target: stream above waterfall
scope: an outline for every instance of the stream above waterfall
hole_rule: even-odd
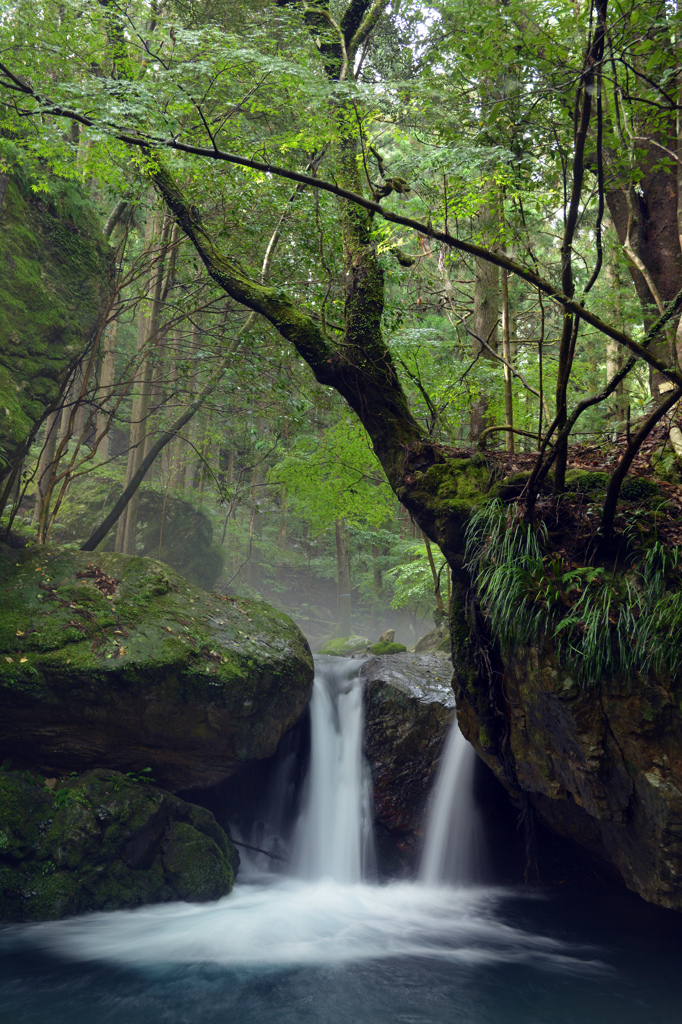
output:
[[[226,1024],[544,1024],[679,1024],[681,1003],[677,983],[682,921],[624,892],[580,889],[547,892],[479,884],[482,834],[472,795],[473,753],[453,723],[430,804],[425,851],[418,881],[375,882],[371,840],[371,781],[362,751],[363,707],[360,662],[318,658],[311,710],[309,767],[297,798],[292,749],[285,744],[274,791],[275,800],[297,807],[295,824],[276,833],[277,806],[271,810],[270,841],[289,861],[286,874],[264,871],[264,855],[245,856],[240,880],[230,896],[209,904],[176,903],[6,928],[0,931],[0,1005],[9,1024]]]

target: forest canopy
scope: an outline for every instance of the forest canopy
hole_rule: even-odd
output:
[[[17,183],[26,202],[52,209],[76,231],[92,231],[91,209],[116,256],[107,308],[24,447],[6,451],[2,503],[8,521],[36,537],[170,557],[169,542],[198,527],[177,524],[198,513],[207,534],[205,561],[218,568],[219,586],[237,585],[295,606],[313,633],[329,631],[340,614],[350,626],[350,593],[378,628],[392,603],[417,617],[442,604],[459,554],[416,480],[456,451],[498,452],[506,473],[525,472],[521,504],[530,522],[543,492],[565,493],[572,463],[609,473],[600,509],[588,513],[603,542],[618,533],[617,504],[625,476],[644,460],[675,482],[682,440],[674,415],[682,389],[682,248],[680,14],[670,2],[417,2],[354,0],[134,3],[127,2],[0,3],[0,175]]]

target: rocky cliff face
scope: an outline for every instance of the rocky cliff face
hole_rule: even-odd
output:
[[[451,641],[459,722],[464,733],[509,791],[531,806],[554,831],[571,838],[615,867],[629,887],[651,902],[682,911],[682,676],[674,668],[667,679],[634,671],[579,684],[575,673],[559,662],[549,640],[546,649],[525,650],[511,641],[511,653],[500,654],[499,643],[481,609],[465,559],[465,537],[473,515],[495,497],[508,505],[519,497],[529,476],[518,455],[506,462],[502,453],[463,458],[436,450],[430,463],[424,450],[415,453],[403,500],[432,541],[439,543],[452,570]],[[595,471],[569,456],[568,490],[555,500],[547,490],[535,512],[545,528],[541,557],[544,597],[522,559],[515,563],[521,580],[525,580],[540,621],[545,621],[551,591],[559,619],[565,617],[564,648],[578,646],[588,630],[577,601],[583,586],[572,592],[570,580],[593,571],[595,512],[603,503],[608,473]],[[653,479],[657,466],[644,460],[622,490],[618,557],[604,549],[599,570],[605,582],[630,574],[596,638],[606,646],[628,640],[616,632],[618,605],[643,590],[643,577],[632,572],[660,540],[672,566],[663,583],[672,607],[679,608],[679,570],[673,549],[679,540],[679,508],[676,490]],[[491,543],[489,567],[500,566],[510,555]],[[655,641],[671,650],[671,639],[662,627]],[[509,602],[509,621],[524,610]],[[640,619],[636,599],[630,608],[633,622]],[[678,611],[669,617],[679,636]]]
[[[554,830],[572,839],[616,867],[629,887],[651,902],[682,911],[682,691],[679,684],[649,678],[603,681],[599,687],[579,687],[568,671],[557,664],[550,652],[531,649],[506,658],[497,666],[489,683],[475,685],[461,677],[458,697],[459,719],[463,731],[509,791],[526,793],[541,818]]]
[[[0,453],[9,465],[21,459],[51,403],[55,403],[68,372],[84,351],[98,326],[110,285],[111,264],[106,242],[86,202],[73,183],[54,181],[54,194],[33,193],[28,181],[19,172],[12,177],[0,173]]]
[[[365,750],[372,771],[374,808],[380,866],[389,872],[415,866],[421,840],[425,808],[443,745],[455,712],[451,665],[446,657],[406,652],[373,658],[364,665],[366,711]]]
[[[282,735],[299,719],[309,698],[313,674],[312,656],[302,634],[287,616],[261,602],[222,597],[196,589],[162,563],[130,556],[40,549],[13,550],[0,546],[0,757],[51,774],[99,768],[138,772],[150,767],[157,782],[171,791],[213,785],[232,774],[247,761],[272,756]]]

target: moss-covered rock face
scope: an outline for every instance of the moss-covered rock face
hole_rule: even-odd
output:
[[[446,659],[428,654],[404,653],[373,658],[363,666],[366,709],[365,748],[372,772],[377,846],[380,868],[388,873],[414,867],[420,844],[424,813],[443,744],[455,713],[454,693],[451,686],[452,668]]]
[[[210,811],[187,803],[156,787],[115,771],[97,770],[65,779],[45,778],[34,774],[0,769],[0,921],[48,920],[86,911],[119,909],[172,900],[205,901],[230,893],[240,858]]]
[[[56,197],[31,193],[29,183],[0,174],[0,447],[9,463],[21,456],[50,404],[56,399],[69,368],[83,352],[98,323],[108,289],[111,266],[105,241],[86,203],[73,185],[55,182]]]
[[[157,781],[171,790],[212,785],[227,777],[248,760],[272,756],[282,734],[298,720],[309,698],[313,674],[312,656],[303,635],[288,617],[262,602],[210,595],[192,586],[160,562],[117,554],[96,554],[50,549],[16,551],[0,546],[0,756],[53,773],[99,767],[138,772],[150,766]]]
[[[338,638],[327,641],[319,651],[319,654],[341,657],[349,657],[355,654],[362,653],[368,649],[370,642],[368,638],[356,636],[349,636],[351,637]]]
[[[664,680],[651,677],[601,681],[601,687],[580,687],[571,673],[558,664],[551,651],[532,648],[505,657],[498,681],[504,696],[504,723],[491,712],[490,689],[469,679],[458,693],[458,718],[463,731],[507,788],[525,791],[544,820],[558,833],[571,838],[617,868],[627,885],[650,902],[682,911],[682,686],[679,680]]]

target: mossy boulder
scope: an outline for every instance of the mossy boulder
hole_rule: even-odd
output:
[[[272,756],[281,736],[299,719],[308,701],[313,677],[312,657],[304,636],[287,616],[262,602],[209,594],[192,586],[162,563],[131,556],[46,549],[13,550],[0,545],[0,698],[4,710],[0,722],[0,757],[12,757],[13,763],[54,773],[100,767],[132,772],[151,767],[158,783],[171,790],[214,785],[250,760]]]
[[[435,629],[421,637],[412,649],[416,653],[432,653],[444,655],[450,655],[450,640],[449,629],[446,623],[440,623]]]
[[[200,901],[216,899],[231,892],[239,859],[234,847],[209,810],[189,804],[153,785],[117,772],[97,769],[75,777],[45,779],[38,774],[0,769],[0,921],[46,920],[88,911],[117,909],[173,900]]]
[[[157,489],[153,485],[144,484],[140,487],[135,553],[145,557],[158,557],[194,584],[208,590],[213,588],[223,568],[223,548],[214,543],[212,523],[208,515],[186,499]],[[123,487],[119,480],[97,473],[77,478],[71,485],[65,499],[62,503],[52,536],[56,543],[82,543],[102,520],[120,496]],[[102,543],[100,550],[113,550],[116,532],[112,530]]]
[[[55,402],[68,373],[89,344],[102,314],[113,268],[108,247],[88,203],[73,183],[53,181],[54,195],[32,192],[29,181],[20,174],[11,176],[0,174],[0,450],[9,464],[22,457],[50,405]]]
[[[578,469],[569,469],[566,474],[566,486],[568,491],[585,494],[590,494],[602,498],[606,491],[610,477],[608,473],[601,471],[594,471]]]
[[[324,644],[318,653],[326,655],[342,657],[349,657],[356,654],[365,652],[371,643],[368,638],[356,636],[350,636],[348,637],[331,639]]]
[[[376,656],[401,653],[407,650],[406,646],[401,644],[390,641],[379,641],[369,647],[369,653],[370,653]]]
[[[365,749],[372,773],[374,809],[380,867],[388,873],[415,865],[420,843],[425,809],[444,741],[455,714],[455,700],[451,682],[453,669],[446,659],[429,654],[403,653],[373,658],[363,666],[366,710]]]

